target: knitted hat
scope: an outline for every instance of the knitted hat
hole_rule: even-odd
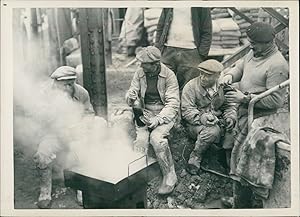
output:
[[[149,63],[159,61],[161,57],[161,53],[159,49],[153,46],[143,47],[137,54],[135,58],[143,63]]]
[[[68,66],[62,66],[58,68],[51,74],[50,78],[51,77],[52,79],[59,80],[65,80],[76,79],[77,75],[76,77],[76,72],[75,68]]]
[[[218,74],[222,72],[224,68],[222,64],[218,61],[214,59],[210,59],[200,63],[197,68],[203,72],[207,74],[214,74],[218,73]]]
[[[254,23],[248,27],[247,32],[247,36],[252,40],[255,42],[261,43],[265,43],[269,42],[273,40],[275,36],[275,31],[272,25],[262,22],[256,22]]]

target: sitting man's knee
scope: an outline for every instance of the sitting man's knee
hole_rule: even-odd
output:
[[[150,135],[150,142],[154,148],[159,148],[168,144],[168,142],[167,138],[163,137],[165,136],[159,132],[157,132],[153,131]]]
[[[204,128],[200,133],[199,132],[198,138],[201,141],[209,143],[213,143],[217,141],[220,136],[220,131],[221,131],[219,126],[217,125],[213,126]]]

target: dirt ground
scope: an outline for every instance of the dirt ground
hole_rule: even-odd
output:
[[[161,177],[158,177],[149,182],[147,193],[148,202],[147,204],[148,208],[163,208],[161,209],[170,208],[223,208],[220,202],[220,197],[225,195],[230,196],[232,189],[231,181],[226,178],[202,171],[199,175],[192,176],[185,171],[185,159],[187,155],[182,153],[192,149],[193,142],[188,139],[184,129],[181,125],[177,125],[172,130],[169,140],[175,163],[176,170],[179,181],[173,193],[166,197],[161,197],[157,195],[157,190]],[[33,151],[29,150],[25,153],[22,151],[22,144],[14,144],[14,200],[16,209],[35,209],[39,193],[39,183],[37,171],[32,159]],[[113,59],[113,64],[107,71],[108,110],[110,114],[116,108],[125,106],[124,95],[130,84],[136,66],[135,64],[126,69],[123,66],[131,60],[123,55],[115,55]],[[52,194],[53,198],[52,209],[81,209],[82,207],[77,204],[75,197],[75,191],[70,188],[66,188],[62,179],[58,178],[53,180],[53,187]]]

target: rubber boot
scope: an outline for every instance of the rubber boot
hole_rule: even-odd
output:
[[[144,154],[147,154],[148,149],[149,145],[149,131],[147,126],[141,127],[136,126],[136,138],[134,142],[133,141],[134,149],[135,151],[140,152]]]
[[[51,196],[52,186],[52,167],[47,167],[44,169],[38,169],[39,174],[40,178],[40,194],[38,200],[37,206],[42,209],[46,209],[50,208],[51,204],[51,200],[52,200]]]
[[[177,176],[175,170],[174,163],[172,157],[171,152],[167,144],[166,146],[157,150],[156,151],[157,160],[160,166],[162,172],[163,178],[162,182],[158,190],[158,194],[164,195],[169,194],[173,191],[177,182]]]
[[[194,175],[198,174],[198,172],[200,168],[203,153],[206,151],[210,144],[205,142],[201,142],[198,138],[195,144],[195,147],[191,154],[190,153],[190,157],[188,161],[187,170],[190,174]]]

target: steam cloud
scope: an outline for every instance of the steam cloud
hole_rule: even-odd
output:
[[[21,39],[25,43],[21,46],[30,48],[26,52],[26,56],[18,56],[20,51],[20,47],[14,46],[14,124],[14,141],[15,149],[20,148],[26,154],[33,155],[37,150],[47,152],[54,152],[62,155],[64,167],[70,166],[68,160],[76,163],[90,174],[95,174],[95,176],[106,176],[111,178],[115,177],[115,172],[119,170],[126,171],[128,163],[140,156],[132,151],[132,139],[128,136],[127,129],[118,126],[108,127],[104,119],[97,117],[86,117],[83,113],[83,106],[65,96],[63,92],[52,88],[52,82],[47,73],[48,69],[47,58],[36,60],[37,54],[40,53],[40,44],[35,41]],[[50,136],[57,137],[57,142],[44,142],[42,148],[40,144],[46,138]],[[15,46],[20,39],[24,35],[19,35],[14,38]]]

